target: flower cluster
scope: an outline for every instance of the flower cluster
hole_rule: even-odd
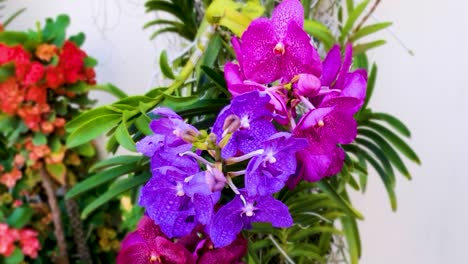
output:
[[[38,252],[40,248],[40,244],[37,238],[38,234],[36,231],[27,228],[19,229],[10,228],[6,223],[0,223],[0,255],[7,257],[12,254],[16,247],[15,243],[18,242],[20,246],[21,250],[23,254],[32,258],[36,258],[38,256]]]
[[[141,219],[136,231],[128,234],[122,243],[122,249],[119,254],[116,262],[120,264],[141,263],[153,263],[192,264],[231,263],[240,263],[247,250],[247,241],[242,235],[238,235],[234,242],[229,246],[215,249],[210,239],[200,226],[196,228],[189,234],[180,238],[175,242],[171,241],[149,217],[145,216]]]
[[[22,119],[28,128],[34,131],[40,131],[46,134],[50,133],[57,129],[61,129],[64,125],[64,119],[56,116],[51,116],[52,108],[47,102],[49,90],[54,90],[55,94],[71,97],[75,96],[74,91],[69,91],[63,86],[74,84],[79,81],[84,81],[90,84],[94,84],[95,73],[93,69],[85,66],[84,61],[87,56],[77,45],[70,41],[66,41],[61,49],[54,45],[45,43],[38,46],[33,54],[26,51],[22,45],[19,45],[11,47],[0,43],[0,66],[9,66],[14,69],[14,74],[5,81],[0,83],[0,111],[12,116],[17,115]]]
[[[157,108],[152,112],[160,118],[151,122],[150,126],[154,134],[146,137],[137,143],[137,150],[151,158],[152,179],[142,188],[139,204],[146,208],[146,213],[168,238],[186,236],[202,225],[216,248],[228,247],[235,240],[242,229],[250,229],[253,222],[269,222],[273,227],[288,228],[294,223],[287,206],[272,196],[286,186],[293,188],[300,180],[318,181],[324,177],[335,175],[341,170],[346,155],[339,145],[351,143],[356,136],[357,126],[353,116],[363,104],[367,76],[365,71],[359,70],[350,73],[352,57],[352,45],[347,44],[343,58],[339,46],[333,47],[322,61],[310,38],[303,29],[303,9],[299,0],[284,0],[273,12],[271,19],[261,18],[254,20],[240,38],[232,38],[232,44],[238,61],[225,64],[225,79],[233,97],[230,104],[219,113],[210,133],[198,130],[187,123],[174,112],[166,108]],[[124,245],[123,252],[132,251]],[[153,258],[158,259],[160,254],[156,252]],[[230,191],[224,192],[225,187],[229,187]],[[224,197],[220,203],[221,191]]]

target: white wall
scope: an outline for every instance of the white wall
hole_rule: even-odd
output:
[[[372,58],[379,64],[379,73],[374,100],[371,105],[374,110],[389,112],[399,117],[409,125],[413,133],[411,144],[418,152],[423,162],[423,167],[409,166],[415,179],[409,182],[400,177],[397,186],[399,206],[397,213],[391,212],[385,191],[377,175],[370,175],[368,190],[364,196],[357,194],[353,196],[356,207],[365,214],[366,220],[360,224],[362,234],[363,252],[362,263],[372,264],[379,263],[467,263],[468,251],[464,248],[468,234],[468,204],[468,178],[463,170],[468,161],[468,144],[464,137],[468,134],[468,95],[465,87],[468,82],[467,52],[468,42],[468,19],[466,13],[468,3],[464,1],[412,1],[395,0],[383,1],[376,14],[381,21],[395,21],[392,31],[416,54],[410,57],[389,31],[381,35],[390,43],[373,53]],[[142,93],[150,87],[151,77],[157,64],[157,55],[163,46],[167,46],[167,40],[160,39],[151,42],[147,39],[152,31],[141,31],[142,25],[152,17],[144,14],[143,0],[93,0],[70,1],[47,0],[40,1],[10,0],[4,14],[25,6],[29,9],[10,26],[15,29],[22,29],[33,26],[35,21],[61,13],[69,13],[72,19],[71,32],[85,31],[87,38],[85,50],[100,61],[97,72],[99,82],[112,82],[132,94]],[[102,94],[96,94],[103,104],[111,102],[112,98]]]

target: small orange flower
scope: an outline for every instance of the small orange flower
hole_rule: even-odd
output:
[[[13,168],[13,170],[7,173],[4,173],[0,178],[0,183],[1,183],[5,185],[9,188],[13,188],[18,180],[21,179],[22,175],[21,171],[16,168]]]
[[[57,53],[57,48],[55,45],[47,44],[42,44],[37,47],[35,54],[38,58],[44,61],[49,62],[53,56]]]
[[[21,154],[17,154],[14,158],[14,162],[15,166],[19,168],[23,166],[25,162],[25,158]]]
[[[50,134],[54,130],[54,126],[51,122],[45,121],[41,123],[41,128],[42,132],[46,134]]]

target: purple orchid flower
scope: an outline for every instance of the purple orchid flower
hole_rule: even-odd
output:
[[[246,196],[244,192],[242,195],[237,195],[232,201],[220,208],[216,214],[210,227],[210,236],[216,248],[217,247],[223,247],[230,244],[235,240],[238,233],[243,229],[250,229],[253,222],[270,222],[274,227],[283,228],[292,226],[293,220],[289,213],[288,208],[286,205],[270,196],[260,196],[252,197]]]
[[[196,264],[195,260],[188,250],[181,245],[171,242],[161,231],[159,227],[154,224],[153,220],[146,216],[143,216],[138,225],[137,230],[128,234],[123,241],[117,259],[117,264],[136,264],[159,263],[184,264]]]
[[[240,47],[236,48],[239,61],[246,78],[253,81],[264,84],[270,83],[281,78],[283,82],[288,82],[296,75],[302,73],[309,73],[320,77],[321,71],[321,64],[319,55],[311,43],[310,38],[307,33],[303,30],[304,13],[302,5],[299,0],[285,0],[274,9],[271,19],[259,18],[253,21],[242,35]]]
[[[145,208],[147,213],[161,228],[164,233],[169,237],[180,237],[189,234],[197,224],[208,224],[212,218],[214,206],[220,198],[220,192],[212,192],[210,187],[206,182],[206,175],[204,171],[191,176],[174,167],[163,167],[158,171],[165,173],[158,176],[153,176],[142,189],[140,197],[139,204]]]
[[[288,184],[289,187],[294,186],[298,179],[302,179],[313,182],[318,181],[324,177],[333,175],[340,171],[344,160],[344,153],[341,148],[337,147],[337,144],[349,144],[354,140],[357,134],[357,124],[353,117],[353,113],[348,111],[349,107],[357,99],[351,98],[347,105],[344,98],[342,101],[343,105],[338,104],[334,107],[318,108],[310,111],[302,117],[294,131],[295,136],[307,139],[309,146],[296,154],[300,169],[299,175],[292,178]]]
[[[234,156],[239,152],[244,153],[248,153],[256,150],[261,147],[261,143],[277,131],[271,122],[272,114],[266,107],[271,98],[266,94],[255,91],[235,97],[232,101],[232,103],[223,109],[218,116],[212,130],[217,136],[218,143],[229,133],[233,133],[227,144],[222,150],[222,158],[228,158]]]
[[[322,92],[327,92],[324,97],[320,98],[321,104],[336,97],[349,97],[357,99],[358,103],[349,110],[355,113],[358,111],[362,105],[366,96],[367,74],[365,70],[361,69],[351,72],[349,71],[352,63],[352,46],[349,42],[345,47],[345,51],[343,59],[341,57],[340,46],[336,45],[329,51],[323,62],[323,71],[321,79],[322,87]]]
[[[247,167],[247,170],[245,178],[245,188],[250,196],[258,195],[263,196],[274,194],[283,188],[289,176],[295,173],[297,163],[295,153],[300,150],[304,149],[308,145],[307,140],[300,138],[294,138],[291,134],[284,132],[275,134],[263,143],[264,147],[264,153],[251,159]]]

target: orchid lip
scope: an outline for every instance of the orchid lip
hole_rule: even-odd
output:
[[[278,42],[273,49],[273,53],[278,56],[284,55],[285,51],[285,47],[283,43],[279,42]]]

